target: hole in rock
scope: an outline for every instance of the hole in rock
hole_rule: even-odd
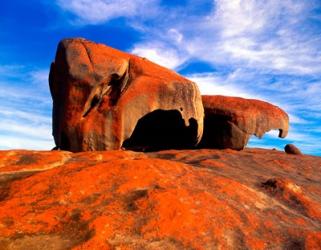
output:
[[[231,126],[229,122],[229,118],[226,115],[222,114],[212,114],[208,116],[205,116],[204,123],[204,127],[203,136],[201,142],[199,146],[201,148],[215,148],[222,149],[231,146],[229,140],[230,139],[232,135]]]
[[[166,149],[172,149],[191,148],[195,145],[197,138],[197,121],[192,118],[189,121],[190,125],[186,127],[182,116],[178,110],[171,110],[167,111],[163,110],[156,110],[146,115],[139,120],[130,138],[124,141],[123,146],[125,149],[129,149],[137,151],[154,151]]]
[[[68,137],[65,132],[61,132],[61,144],[59,148],[63,150],[69,150],[70,148],[70,143]]]
[[[283,129],[279,129],[278,132],[278,137],[282,138],[282,136],[285,137],[286,135],[283,136],[284,132]]]

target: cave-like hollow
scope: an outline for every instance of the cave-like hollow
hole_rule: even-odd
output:
[[[204,127],[203,136],[201,141],[199,145],[200,148],[212,148],[223,149],[230,146],[230,144],[229,140],[232,136],[232,129],[231,124],[229,121],[229,117],[225,115],[219,114],[210,114],[210,112],[206,112],[211,115],[209,115],[205,116],[204,123]]]
[[[139,119],[133,132],[130,138],[124,141],[122,147],[126,149],[137,151],[155,151],[169,149],[182,149],[193,148],[197,141],[197,133],[198,127],[197,122],[194,118],[189,119],[189,126],[186,126],[181,114],[178,110],[160,110],[160,109],[152,112]]]

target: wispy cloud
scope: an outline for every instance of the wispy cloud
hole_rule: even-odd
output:
[[[237,96],[245,98],[259,98],[255,94],[251,93],[244,88],[246,86],[243,86],[234,81],[231,81],[231,78],[233,78],[233,74],[223,75],[219,73],[205,73],[201,74],[197,74],[187,75],[188,78],[197,84],[199,88],[202,95],[216,95],[233,96]]]
[[[0,149],[14,149],[18,148],[35,149],[45,149],[49,150],[54,145],[51,133],[51,98],[48,91],[48,84],[47,80],[48,74],[48,70],[29,69],[28,67],[15,65],[0,66],[3,70],[0,80],[1,85],[0,96]]]
[[[118,17],[123,17],[130,21],[129,25],[143,31],[145,40],[133,46],[132,51],[155,60],[161,64],[167,63],[167,67],[177,67],[189,60],[196,58],[215,65],[220,64],[229,65],[233,67],[245,67],[281,73],[289,73],[297,75],[316,74],[321,74],[321,66],[318,62],[321,58],[321,40],[320,31],[315,33],[314,22],[320,22],[320,18],[314,13],[320,6],[320,2],[315,0],[309,1],[287,0],[282,1],[276,0],[265,1],[261,0],[224,0],[206,1],[211,3],[211,8],[199,13],[198,6],[194,1],[185,1],[173,9],[157,0],[148,1],[136,0],[132,1],[124,0],[118,1],[96,0],[75,0],[67,1],[57,0],[57,4],[63,9],[73,14],[84,23],[102,23]],[[165,59],[167,55],[174,59],[175,63]]]
[[[18,136],[16,137],[25,137],[37,139],[50,140],[52,139],[50,131],[51,131],[51,122],[47,123],[42,123],[37,120],[39,119],[25,119],[30,122],[27,124],[23,124],[23,120],[1,119],[0,127],[0,131],[4,134],[14,134]]]
[[[310,16],[314,6],[312,2],[289,0],[282,1],[272,0],[268,1],[254,0],[233,0],[229,1],[217,0],[215,9],[205,19],[201,29],[202,34],[205,39],[191,39],[192,52],[203,56],[207,60],[211,62],[225,63],[230,59],[234,64],[241,64],[247,67],[263,69],[269,69],[281,72],[300,74],[307,74],[315,72],[321,73],[321,67],[315,64],[316,60],[320,60],[320,52],[315,48],[319,48],[320,37],[314,35],[307,22]],[[199,46],[199,40],[206,41],[206,45],[214,45],[215,50],[210,50],[210,53],[204,53],[204,49],[209,48],[206,46]]]
[[[39,114],[40,110],[39,111],[38,113],[32,112],[28,112],[20,110],[15,109],[14,106],[9,107],[3,106],[0,111],[0,116],[1,114],[2,119],[8,119],[11,117],[15,117],[15,119],[31,121],[30,122],[36,121],[41,124],[50,124],[51,122],[51,117],[44,115]]]
[[[48,69],[41,69],[43,70],[39,70],[31,71],[29,74],[34,82],[37,83],[43,84],[43,83],[48,81],[49,71]]]
[[[20,138],[15,135],[1,135],[0,133],[1,138],[0,143],[0,149],[4,150],[7,149],[24,149],[45,150],[50,150],[53,146],[52,140],[48,140],[42,139],[35,140],[34,138]]]
[[[134,47],[131,52],[142,57],[144,57],[154,62],[156,62],[160,65],[173,69],[174,69],[183,64],[186,60],[186,56],[183,55],[185,54],[178,54],[180,53],[176,49],[172,49],[159,43],[147,44],[149,43],[145,43],[143,44],[139,44]]]
[[[89,24],[97,24],[105,22],[120,17],[135,18],[147,17],[152,15],[156,12],[158,0],[151,0],[147,1],[143,0],[81,0],[72,0],[68,1],[62,0],[57,0],[57,4],[63,9],[71,13],[75,16],[78,23]]]

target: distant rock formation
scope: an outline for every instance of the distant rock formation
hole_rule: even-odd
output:
[[[302,153],[299,148],[298,148],[293,144],[287,144],[284,149],[284,151],[288,154],[301,155]]]
[[[287,114],[278,107],[266,102],[252,99],[247,99],[236,97],[214,96],[202,96],[205,113],[204,128],[204,132],[200,147],[213,148],[229,148],[239,150],[243,149],[248,142],[251,135],[255,135],[261,138],[266,132],[275,129],[279,130],[279,137],[283,138],[287,135],[289,126],[289,119]]]
[[[155,64],[143,58],[125,53],[101,44],[97,44],[84,39],[65,39],[59,43],[55,60],[51,66],[49,80],[51,93],[53,101],[53,134],[57,147],[64,150],[76,151],[106,150],[119,149],[123,147],[133,149],[154,149],[192,147],[200,141],[203,129],[203,118],[204,114],[201,97],[196,84],[170,70]]]

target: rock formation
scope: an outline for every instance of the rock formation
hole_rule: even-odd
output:
[[[67,150],[75,152],[81,151],[110,150],[123,148],[139,151],[147,151],[176,148],[191,148],[197,146],[202,138],[199,147],[212,148],[228,148],[240,150],[246,146],[251,135],[262,137],[264,133],[272,129],[278,129],[282,138],[287,135],[289,123],[287,114],[279,108],[263,101],[221,96],[201,96],[195,83],[188,80],[172,71],[157,65],[143,58],[113,49],[104,45],[78,38],[64,40],[59,43],[55,60],[51,66],[49,81],[53,104],[53,134],[57,149]],[[203,123],[205,123],[203,138]]]
[[[293,144],[287,144],[284,149],[284,151],[288,154],[301,155],[302,153],[299,148],[298,148]]]
[[[251,135],[255,135],[261,138],[265,132],[275,129],[279,130],[279,137],[284,138],[288,132],[289,122],[288,115],[278,107],[262,101],[251,99],[247,99],[236,97],[214,96],[202,96],[205,114],[204,125],[204,132],[200,147],[213,148],[228,148],[240,150],[246,146]]]
[[[321,249],[321,177],[320,173],[321,157],[302,155],[300,159],[276,150],[248,149],[241,151],[229,150],[200,149],[198,150],[170,150],[148,153],[125,151],[86,152],[74,153],[62,151],[41,152],[31,151],[0,151],[0,250],[29,249],[62,250],[67,249],[153,249],[157,250],[182,249]]]
[[[143,58],[125,53],[101,44],[97,44],[83,39],[66,39],[59,43],[55,60],[51,66],[49,81],[53,104],[53,134],[57,148],[73,151],[108,150],[124,148],[154,149],[192,147],[200,141],[203,128],[203,118],[204,114],[201,97],[197,86],[192,82],[167,69],[157,65]]]

